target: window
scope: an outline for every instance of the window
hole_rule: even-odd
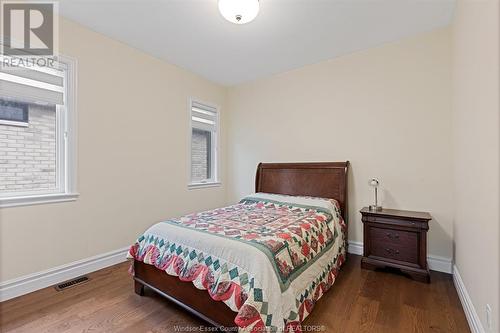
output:
[[[3,99],[0,99],[0,124],[26,126],[28,126],[29,119],[28,104],[26,103],[14,102]]]
[[[74,200],[77,195],[75,189],[75,143],[74,122],[75,117],[74,96],[74,66],[71,60],[62,60],[55,69],[47,68],[0,69],[0,207]]]
[[[191,125],[190,144],[190,187],[198,187],[218,185],[217,155],[218,151],[218,128],[219,124],[218,117],[218,111],[217,107],[212,106],[195,101],[190,101],[190,121]]]

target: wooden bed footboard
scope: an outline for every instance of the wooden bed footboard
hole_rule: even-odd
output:
[[[178,277],[168,275],[167,273],[159,270],[152,265],[146,264],[140,261],[134,260],[134,266],[135,274],[134,278],[135,288],[135,292],[139,295],[144,296],[144,286],[151,288],[162,296],[177,304],[203,320],[216,327],[234,328],[237,333],[237,328],[234,323],[236,315],[228,306],[221,301],[216,301],[212,299],[206,290],[199,290],[190,282],[181,281]],[[225,330],[229,332],[234,330]]]

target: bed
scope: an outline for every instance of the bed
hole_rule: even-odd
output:
[[[241,332],[271,332],[276,331],[299,332],[303,321],[311,311],[317,301],[333,284],[346,257],[347,223],[347,178],[348,162],[326,162],[322,163],[259,163],[257,170],[254,194],[245,197],[237,204],[158,223],[149,228],[130,248],[128,257],[133,259],[132,270],[136,293],[142,296],[146,286],[214,326]]]

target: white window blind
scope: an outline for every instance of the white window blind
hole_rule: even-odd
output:
[[[0,98],[19,100],[36,103],[44,103],[60,105],[64,105],[64,90],[65,82],[64,64],[57,64],[59,69],[31,67],[25,67],[14,69],[0,68]],[[0,55],[0,61],[4,61],[6,57]]]
[[[192,119],[192,127],[202,130],[213,132],[217,131],[217,111],[215,108],[201,104],[196,102],[192,102],[192,111],[191,115]]]

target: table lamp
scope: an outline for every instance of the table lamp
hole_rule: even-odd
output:
[[[375,203],[374,205],[370,205],[369,208],[370,211],[378,211],[382,210],[382,206],[378,206],[378,194],[377,189],[380,183],[378,179],[374,178],[371,178],[368,184],[374,188],[375,198]]]

